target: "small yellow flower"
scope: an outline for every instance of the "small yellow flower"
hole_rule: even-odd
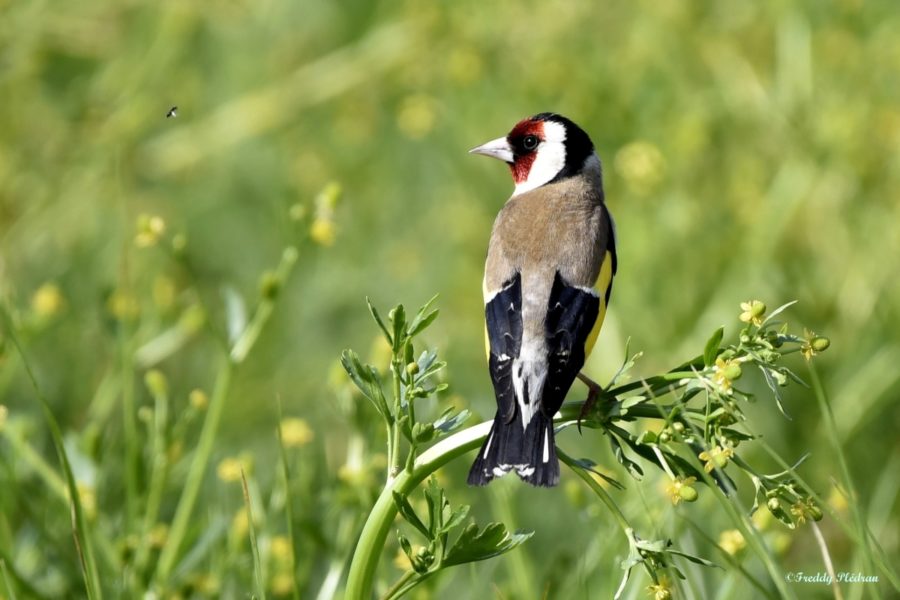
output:
[[[282,597],[290,595],[293,591],[293,578],[291,574],[282,572],[284,573],[278,573],[273,576],[271,582],[271,587],[272,593],[276,596]]]
[[[316,243],[323,246],[332,246],[336,237],[336,229],[334,223],[329,219],[317,217],[313,222],[310,228],[310,238]]]
[[[189,404],[195,409],[200,411],[205,410],[208,405],[208,396],[202,389],[194,389],[189,394]]]
[[[673,505],[677,505],[682,501],[691,501],[695,500],[697,496],[697,492],[692,486],[696,481],[696,477],[690,477],[684,478],[679,476],[669,482],[666,488],[666,492]]]
[[[814,332],[804,329],[804,341],[801,347],[801,352],[805,359],[808,361],[817,354],[827,349],[830,345],[830,340],[825,337],[817,336]]]
[[[177,292],[176,284],[171,278],[164,275],[159,275],[154,278],[152,291],[152,295],[154,303],[161,310],[166,311],[172,308],[175,304]]]
[[[31,304],[32,310],[36,316],[42,319],[47,319],[51,318],[57,314],[63,309],[65,302],[59,287],[54,283],[49,282],[40,286],[35,292],[32,297]]]
[[[757,327],[761,325],[763,320],[762,318],[766,311],[766,305],[762,302],[758,300],[753,300],[741,303],[740,307],[743,312],[740,314],[739,319],[743,322],[751,323]]]
[[[151,548],[161,548],[165,543],[168,536],[169,528],[166,523],[158,523],[152,527],[148,535]]]
[[[718,545],[730,555],[734,556],[746,547],[746,540],[738,529],[731,529],[722,532],[719,537]]]
[[[251,462],[249,457],[231,457],[223,459],[218,465],[217,470],[217,475],[219,479],[226,483],[240,481],[242,469],[244,473],[250,472]]]
[[[138,216],[136,230],[135,243],[138,247],[146,248],[155,245],[160,239],[165,232],[166,228],[165,222],[161,217],[142,214]]]
[[[126,321],[132,320],[138,316],[140,311],[139,302],[135,296],[122,290],[115,290],[109,297],[107,301],[107,309],[117,320]]]
[[[803,524],[807,521],[806,505],[801,501],[797,501],[790,507],[790,511],[792,515],[798,524]]]
[[[715,468],[723,469],[727,464],[728,460],[734,455],[733,449],[729,446],[723,447],[717,445],[708,451],[701,452],[698,456],[700,460],[705,462],[704,466],[705,472],[711,472]]]
[[[231,532],[234,537],[239,538],[246,536],[249,530],[249,520],[246,507],[241,507],[234,515],[231,525]]]
[[[397,124],[401,131],[408,137],[412,139],[420,139],[426,136],[434,127],[437,116],[437,106],[435,101],[432,97],[422,94],[416,94],[407,97],[402,102],[397,114]]]
[[[287,447],[299,447],[308,444],[314,437],[314,433],[307,422],[303,419],[297,418],[285,418],[281,423],[280,430],[283,443]]]
[[[151,369],[146,373],[144,378],[146,386],[153,396],[166,396],[168,392],[168,384],[167,379],[161,371],[157,369]]]
[[[212,574],[199,574],[192,578],[192,586],[197,593],[207,597],[215,596],[219,593],[220,583],[218,579]]]
[[[81,482],[77,482],[76,487],[81,506],[87,519],[91,521],[96,517],[97,511],[97,500],[95,490],[93,486],[89,484]]]
[[[733,359],[725,360],[721,358],[716,358],[712,380],[713,384],[724,394],[732,394],[732,382],[737,379],[742,375],[742,371],[739,362]]]
[[[672,592],[670,583],[667,577],[663,575],[658,578],[657,582],[647,587],[648,592],[654,600],[670,600],[672,596]]]
[[[823,515],[821,510],[810,497],[805,500],[802,499],[795,502],[790,508],[790,512],[798,524],[802,525],[808,520],[820,521]]]
[[[839,513],[846,513],[848,509],[848,505],[847,498],[838,487],[834,486],[831,490],[827,499],[828,505],[835,511]],[[2,419],[0,419],[0,428],[2,428]]]
[[[648,194],[663,179],[666,169],[666,161],[664,156],[654,144],[644,141],[636,141],[628,144],[620,149],[616,154],[614,160],[614,167],[634,192],[641,195]]]
[[[271,546],[271,555],[276,562],[286,563],[290,563],[292,559],[293,549],[290,540],[285,536],[280,535],[272,537]]]

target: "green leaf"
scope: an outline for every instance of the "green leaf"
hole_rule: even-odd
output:
[[[467,516],[470,510],[470,505],[463,505],[452,512],[449,518],[445,519],[444,523],[439,533],[443,534],[449,532],[459,526]]]
[[[425,497],[428,509],[429,521],[429,539],[435,539],[443,524],[444,509],[445,505],[449,506],[449,501],[445,498],[443,489],[439,486],[435,477],[431,477],[424,492]]]
[[[780,306],[770,313],[764,321],[762,325],[764,326],[772,321],[772,319],[785,310],[799,301],[795,300]]]
[[[696,563],[705,567],[714,567],[718,569],[723,568],[710,560],[689,554],[680,550],[669,550],[669,554],[673,554],[687,559],[693,563]]]
[[[370,400],[382,416],[387,419],[391,419],[391,414],[386,402],[380,382],[380,376],[375,368],[361,362],[358,355],[353,350],[343,350],[341,357],[341,363],[353,382],[366,398]]]
[[[412,564],[412,548],[408,538],[405,537],[400,530],[397,530],[398,541],[400,545],[404,552],[410,560]]]
[[[789,420],[793,420],[786,411],[782,403],[782,398],[780,388],[773,375],[774,372],[767,368],[759,364],[759,367],[763,374],[766,382],[772,392],[778,408],[782,415]]]
[[[402,304],[400,304],[390,311],[389,316],[392,322],[392,348],[395,355],[400,351],[401,345],[405,340],[405,329],[406,323],[405,310]]]
[[[425,538],[430,540],[431,536],[429,530],[417,515],[407,499],[397,492],[393,491],[393,498],[399,512],[407,522],[419,531]]]
[[[630,338],[627,338],[625,346],[625,359],[622,365],[611,379],[606,389],[608,389],[628,379],[628,374],[633,367],[636,360],[642,356],[643,352],[638,352],[633,355],[629,355]]]
[[[597,463],[588,458],[582,458],[578,459],[574,459],[573,461],[575,465],[582,469],[590,472],[600,477],[616,489],[624,490],[625,486],[613,478],[602,473],[595,469]]]
[[[427,312],[438,297],[437,294],[430,299],[420,308],[407,329],[407,336],[413,337],[428,327],[437,317],[439,312],[437,309],[430,312]]]
[[[469,418],[472,413],[466,409],[454,414],[452,413],[455,409],[451,407],[445,410],[433,423],[434,429],[440,432],[441,435],[447,435],[459,429]]]
[[[609,438],[613,449],[614,455],[618,462],[624,466],[632,476],[635,479],[640,480],[643,476],[643,472],[640,466],[629,458],[625,454],[620,442],[614,435],[610,435]]]
[[[510,534],[502,523],[490,523],[480,530],[475,523],[471,523],[463,531],[444,559],[443,564],[448,566],[484,560],[508,552],[524,542],[533,535],[533,532],[526,532],[520,531]]]
[[[379,314],[377,310],[374,306],[370,301],[368,297],[366,297],[366,302],[370,313],[377,324],[381,330],[384,334],[387,341],[393,346],[393,341],[392,337]]]
[[[635,546],[640,549],[648,552],[659,553],[663,552],[671,545],[671,541],[667,540],[646,540],[636,539]]]
[[[704,363],[707,367],[712,366],[715,362],[724,333],[724,327],[719,327],[713,334],[706,343],[703,356],[704,358]]]

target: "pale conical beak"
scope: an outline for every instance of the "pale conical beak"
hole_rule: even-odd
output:
[[[496,158],[511,164],[514,163],[514,156],[513,151],[506,138],[502,137],[488,142],[469,151],[471,153],[484,155]]]

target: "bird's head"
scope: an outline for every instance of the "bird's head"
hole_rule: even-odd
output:
[[[546,184],[580,174],[595,162],[599,172],[599,164],[591,140],[583,130],[567,118],[553,113],[541,113],[518,122],[507,135],[474,148],[470,152],[498,158],[509,165],[515,184],[514,196],[531,190]]]

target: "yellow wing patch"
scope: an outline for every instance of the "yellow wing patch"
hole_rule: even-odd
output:
[[[600,300],[597,319],[592,329],[585,342],[585,359],[589,356],[595,344],[604,320],[607,308],[606,303],[606,292],[612,282],[613,273],[612,268],[613,257],[611,252],[607,251],[599,273],[598,278],[594,285]]]

